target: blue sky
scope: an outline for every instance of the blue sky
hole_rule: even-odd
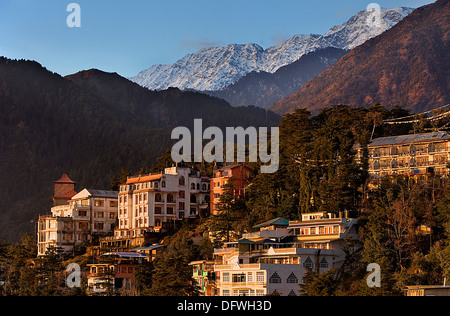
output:
[[[296,34],[325,34],[332,26],[341,24],[359,11],[363,10],[371,3],[375,2],[386,8],[401,6],[416,8],[434,2],[434,0],[375,0],[371,1],[351,0],[270,0],[170,0],[33,0],[0,0],[0,56],[16,59],[36,60],[49,70],[65,75],[92,68],[110,72],[116,72],[125,77],[133,76],[154,64],[170,64],[189,53],[193,53],[204,47],[226,45],[232,43],[257,43],[265,48],[271,46]],[[81,28],[69,28],[65,22],[69,14],[66,9],[71,2],[75,2],[81,6]]]

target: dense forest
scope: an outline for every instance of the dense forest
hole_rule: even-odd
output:
[[[219,215],[184,222],[181,227],[167,235],[161,241],[169,247],[151,266],[143,268],[136,273],[137,286],[133,293],[122,293],[126,295],[147,295],[182,296],[199,294],[191,282],[192,270],[187,264],[193,260],[212,259],[213,247],[220,247],[222,242],[236,240],[244,232],[252,231],[254,225],[276,217],[282,217],[293,220],[297,219],[301,213],[315,211],[339,212],[346,210],[359,219],[359,231],[362,248],[356,249],[348,248],[347,259],[342,267],[317,276],[312,270],[305,277],[306,284],[299,287],[299,295],[330,296],[402,295],[406,285],[437,285],[450,276],[450,192],[446,181],[435,183],[411,181],[408,177],[402,176],[384,179],[377,188],[368,190],[367,150],[362,160],[357,162],[354,145],[359,144],[365,147],[372,137],[405,134],[412,132],[423,132],[428,127],[425,122],[414,125],[381,125],[383,119],[402,117],[411,113],[399,108],[388,110],[379,105],[356,109],[341,105],[325,109],[315,117],[305,110],[298,110],[283,117],[280,124],[280,170],[274,174],[258,174],[259,163],[248,164],[254,171],[254,179],[244,199],[234,199],[231,187],[221,198],[220,208],[227,211]],[[0,278],[15,286],[3,286],[2,295],[85,295],[85,287],[71,291],[64,287],[64,276],[60,270],[70,262],[77,262],[84,268],[88,258],[84,256],[63,259],[51,251],[40,261],[33,260],[36,253],[33,236],[25,235],[20,243],[0,245]],[[378,263],[382,270],[382,288],[369,288],[366,283],[367,273],[366,268],[369,263]],[[152,167],[157,168],[170,162],[170,156],[165,152]],[[195,165],[210,171],[210,165]],[[53,264],[45,264],[46,260],[52,260]]]
[[[53,182],[66,172],[77,184],[77,192],[85,188],[110,189],[110,179],[124,168],[131,173],[136,173],[143,168],[148,170],[172,143],[171,136],[172,129],[179,126],[191,126],[195,118],[201,118],[205,127],[216,126],[223,128],[227,126],[275,126],[279,124],[280,117],[272,112],[253,107],[234,108],[223,100],[198,93],[181,91],[177,89],[156,92],[145,89],[116,74],[106,73],[96,70],[84,71],[68,77],[62,77],[48,71],[36,62],[0,58],[0,171],[2,182],[0,193],[0,238],[7,241],[18,241],[24,232],[34,233],[36,220],[40,214],[50,213]]]

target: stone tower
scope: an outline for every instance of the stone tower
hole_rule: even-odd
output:
[[[67,174],[63,174],[63,175],[59,180],[54,182],[54,191],[53,202],[54,206],[67,205],[69,200],[78,193],[75,190],[75,185],[76,183],[69,178]]]

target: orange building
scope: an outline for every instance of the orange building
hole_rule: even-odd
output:
[[[211,195],[210,199],[211,203],[210,209],[212,214],[215,215],[218,213],[218,205],[220,202],[220,197],[224,192],[226,184],[231,182],[233,186],[233,192],[235,196],[244,196],[244,192],[246,187],[251,183],[251,169],[242,164],[224,167],[213,172],[213,177],[210,181]]]

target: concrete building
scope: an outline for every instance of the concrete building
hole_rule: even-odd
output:
[[[215,261],[202,260],[200,261],[196,261],[189,264],[193,269],[193,278],[199,288],[200,296],[217,296],[216,290],[215,277],[214,267]]]
[[[88,293],[92,295],[102,295],[107,294],[112,295],[119,294],[123,291],[129,294],[135,294],[135,275],[138,268],[149,263],[149,259],[147,255],[135,252],[113,252],[104,254],[97,261],[99,262],[87,264],[89,271],[87,277]]]
[[[206,216],[209,212],[209,177],[203,175],[199,172],[189,168],[174,167],[172,168],[166,168],[163,173],[132,177],[128,178],[127,183],[120,185],[119,200],[118,227],[115,231],[115,239],[141,238],[145,232],[154,231],[159,232],[166,222],[167,223],[186,218],[200,216]]]
[[[223,193],[225,188],[225,184],[230,183],[233,185],[233,194],[236,196],[243,196],[245,192],[245,188],[251,183],[252,176],[251,169],[244,165],[241,164],[239,165],[228,166],[214,171],[214,175],[210,185],[211,189],[211,204],[210,208],[213,215],[219,213],[219,209],[220,198]]]
[[[87,244],[91,241],[93,236],[105,236],[112,233],[117,216],[118,202],[118,192],[112,191],[85,189],[78,194],[73,190],[75,182],[71,181],[65,174],[61,180],[55,182],[55,194],[53,198],[54,205],[51,209],[51,215],[40,216],[37,225],[37,236],[38,256],[44,255],[49,247],[54,247],[65,252],[72,252],[75,247],[79,247]]]
[[[345,260],[345,253],[342,248],[349,240],[353,240],[355,248],[358,247],[357,220],[331,214],[323,213],[303,214],[301,221],[290,222],[282,218],[275,219],[257,226],[258,232],[246,234],[238,242],[226,243],[224,247],[214,251],[215,293],[220,296],[261,296],[270,295],[293,296],[299,295],[299,287],[308,268],[317,273],[323,273],[332,268],[339,268]]]
[[[450,286],[433,286],[421,285],[419,286],[408,286],[405,290],[406,296],[450,296]]]
[[[399,175],[407,175],[412,176],[431,175],[446,176],[449,170],[447,165],[450,160],[450,135],[445,132],[431,132],[433,133],[414,134],[379,138],[375,139],[368,145],[369,155],[369,172],[374,178]],[[361,159],[363,152],[360,146],[354,147],[358,152],[358,158]]]

